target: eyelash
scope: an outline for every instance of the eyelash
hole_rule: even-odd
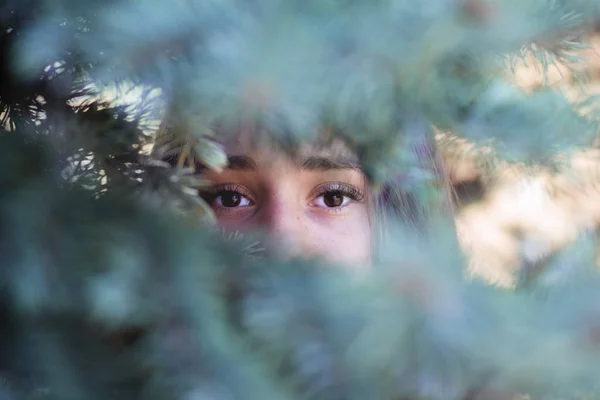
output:
[[[346,184],[341,182],[331,182],[319,186],[312,192],[310,197],[315,199],[328,193],[335,192],[340,193],[342,196],[347,197],[354,201],[361,202],[363,201],[364,197],[363,193],[357,188],[351,185]]]
[[[230,207],[220,206],[216,207],[214,204],[218,197],[224,195],[225,193],[232,192],[236,193],[247,199],[251,204],[249,205],[254,205],[255,201],[250,191],[242,186],[231,184],[224,184],[212,188],[206,191],[201,192],[201,197],[206,201],[213,207],[218,208],[220,212],[233,212],[237,207]]]

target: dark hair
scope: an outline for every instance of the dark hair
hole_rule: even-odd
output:
[[[382,185],[374,200],[375,212],[381,225],[380,234],[384,235],[389,226],[388,220],[400,223],[420,233],[425,233],[428,220],[436,214],[440,216],[451,216],[454,210],[451,198],[451,191],[449,181],[440,155],[437,148],[435,140],[431,137],[423,136],[422,140],[415,143],[412,149],[419,161],[419,167],[430,171],[434,181],[416,184],[403,174],[398,174]],[[441,192],[441,196],[437,199],[424,199],[422,192],[428,184],[431,191]]]

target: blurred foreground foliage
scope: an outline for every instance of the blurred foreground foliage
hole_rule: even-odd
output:
[[[525,393],[535,399],[597,398],[598,394],[600,288],[589,237],[554,258],[546,268],[523,268],[520,286],[508,292],[466,276],[452,224],[432,210],[426,236],[394,222],[374,271],[359,275],[323,265],[320,260],[282,261],[268,254],[254,258],[253,238],[239,236],[225,241],[211,226],[210,210],[195,193],[205,182],[188,167],[197,161],[216,169],[226,162],[215,125],[222,129],[269,130],[290,148],[316,137],[326,127],[347,141],[358,154],[374,187],[402,172],[411,177],[411,189],[428,205],[435,178],[424,169],[415,150],[436,128],[494,146],[500,156],[527,162],[550,162],[554,154],[592,145],[599,126],[592,102],[572,105],[560,92],[548,90],[525,93],[501,78],[510,62],[532,51],[544,66],[553,61],[576,66],[587,27],[598,18],[598,1],[518,0],[351,1],[203,0],[145,1],[5,0],[0,7],[0,303],[0,399],[442,399],[507,398]],[[157,160],[177,153],[181,156],[178,167]]]

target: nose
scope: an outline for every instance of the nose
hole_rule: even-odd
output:
[[[263,212],[261,224],[267,230],[269,243],[266,248],[274,254],[287,258],[293,258],[312,254],[311,248],[309,231],[303,216],[304,215],[303,204],[285,193],[274,193],[266,203]]]

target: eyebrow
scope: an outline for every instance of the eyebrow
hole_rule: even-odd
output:
[[[258,167],[257,163],[251,157],[240,155],[235,155],[233,156],[229,156],[228,159],[227,169],[235,170],[250,171],[257,171]]]
[[[330,157],[321,157],[309,157],[302,163],[301,168],[308,171],[322,171],[340,169],[360,169],[359,164],[354,161],[350,159],[340,158],[338,159]]]
[[[300,165],[301,170],[312,171],[323,171],[339,169],[360,169],[359,164],[351,159],[326,157],[320,156],[307,157]],[[258,165],[254,159],[248,156],[240,155],[228,156],[228,164],[226,168],[231,170],[248,171],[255,171],[258,169]]]

